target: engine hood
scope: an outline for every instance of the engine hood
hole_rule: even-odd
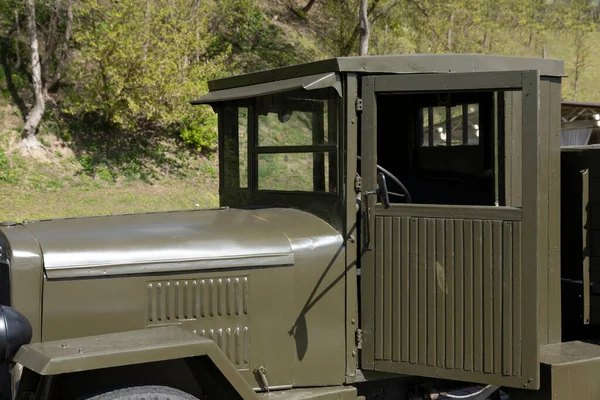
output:
[[[213,209],[207,210],[182,211],[51,220],[31,222],[25,225],[38,241],[42,253],[45,273],[48,279],[97,277],[103,276],[204,270],[218,268],[243,268],[293,265],[295,252],[305,248],[294,244],[298,239],[307,240],[307,238],[295,238],[285,231],[294,231],[293,224],[309,225],[315,233],[315,243],[321,242],[325,236],[339,243],[342,237],[331,227],[319,218],[305,212],[290,209],[270,210]]]

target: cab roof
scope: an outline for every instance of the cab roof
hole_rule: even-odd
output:
[[[341,96],[341,87],[338,73],[381,74],[453,73],[529,70],[539,70],[541,76],[564,77],[564,64],[563,60],[536,58],[477,54],[413,54],[405,55],[337,57],[323,60],[244,74],[208,81],[209,93],[190,103],[193,104],[207,104],[225,100],[247,97],[294,89],[313,89],[333,86]]]
[[[245,74],[209,81],[209,90],[213,91],[303,76],[336,72],[403,74],[422,73],[448,73],[522,70],[539,70],[541,76],[553,76],[560,77],[564,76],[564,65],[563,60],[479,54],[413,54],[405,55],[339,57]]]

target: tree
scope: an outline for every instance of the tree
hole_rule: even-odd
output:
[[[61,0],[55,0],[46,4],[42,3],[42,13],[37,7],[35,0],[25,0],[25,7],[27,40],[29,47],[30,70],[33,96],[33,106],[25,116],[25,122],[23,130],[21,147],[27,149],[38,148],[42,147],[36,136],[40,123],[45,113],[49,90],[59,84],[66,61],[69,49],[69,42],[71,37],[73,16],[72,11],[72,0],[67,0],[65,8]],[[17,13],[15,20],[17,35],[20,31],[19,26],[20,21]],[[41,47],[39,37],[45,38]],[[42,26],[42,32],[38,31],[38,26]]]
[[[123,131],[143,129],[160,129],[180,133],[183,140],[199,149],[212,148],[216,142],[216,116],[205,107],[192,107],[188,102],[207,91],[207,79],[222,76],[227,70],[224,65],[225,54],[215,53],[208,56],[214,35],[210,29],[215,29],[215,16],[219,10],[215,2],[195,0],[146,0],[143,8],[138,0],[122,0],[118,2],[106,2],[102,0],[88,0],[77,9],[76,23],[80,27],[75,34],[78,45],[78,58],[74,61],[72,79],[78,84],[69,96],[67,111],[76,116],[93,115],[115,131]]]
[[[41,147],[35,135],[45,110],[45,101],[43,93],[43,89],[41,71],[41,66],[37,35],[36,21],[35,0],[26,0],[27,25],[27,29],[30,48],[31,68],[31,72],[34,96],[34,106],[27,115],[22,135],[23,145],[29,148],[36,147]]]
[[[370,24],[368,14],[368,0],[359,0],[359,27],[360,31],[359,50],[359,55],[364,56],[368,54],[369,41],[370,37]]]

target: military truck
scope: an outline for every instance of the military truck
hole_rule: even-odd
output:
[[[3,223],[0,229],[0,352],[3,364],[1,389],[5,398],[46,400],[205,399],[427,399],[457,397],[452,390],[476,386],[460,398],[561,399],[596,399],[600,397],[600,348],[594,322],[600,319],[594,282],[600,282],[596,249],[590,252],[598,212],[586,213],[600,173],[591,172],[594,157],[568,157],[588,153],[588,149],[564,149],[561,164],[560,107],[564,63],[559,60],[483,55],[445,55],[356,56],[336,58],[210,81],[209,92],[190,103],[202,107],[210,105],[218,115],[219,145],[219,209],[210,209]]]

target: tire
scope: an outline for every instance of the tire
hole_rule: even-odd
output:
[[[164,386],[136,386],[107,392],[83,398],[83,400],[199,400],[198,398],[176,389]]]

